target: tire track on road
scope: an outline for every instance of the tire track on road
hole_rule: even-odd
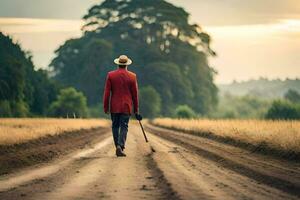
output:
[[[162,138],[172,142],[189,150],[208,160],[212,161],[218,165],[230,170],[234,172],[242,175],[254,180],[260,184],[261,183],[277,189],[289,194],[299,197],[300,195],[300,185],[290,181],[290,179],[299,183],[300,179],[294,179],[300,174],[294,174],[294,176],[290,176],[286,179],[281,179],[276,176],[280,176],[286,172],[282,169],[281,174],[275,174],[272,176],[265,174],[259,171],[255,168],[251,168],[245,164],[240,163],[235,161],[234,155],[230,154],[229,158],[226,152],[225,148],[223,152],[217,153],[215,151],[214,146],[209,146],[203,143],[200,143],[201,137],[193,136],[185,137],[184,134],[176,131],[170,131],[165,129],[154,127],[150,125],[147,125],[146,128],[148,131]],[[264,169],[268,171],[268,168]],[[260,165],[259,161],[257,164]],[[285,167],[281,168],[285,169]]]
[[[83,168],[78,169],[79,173],[71,176],[63,185],[59,186],[59,182],[57,189],[46,195],[45,199],[62,199],[66,200],[71,199],[96,199],[100,198],[111,199],[168,199],[178,199],[175,194],[167,184],[164,185],[164,178],[159,171],[151,158],[152,154],[151,150],[147,144],[138,136],[138,127],[132,125],[129,130],[129,132],[126,149],[127,157],[123,158],[119,158],[115,157],[115,150],[112,144],[105,153],[102,152],[102,156],[98,157],[97,156],[100,152],[95,152],[93,160],[82,167]],[[34,199],[39,199],[39,196]]]
[[[3,176],[0,179],[0,192],[6,191],[24,184],[29,183],[34,180],[41,179],[52,175],[56,173],[63,168],[69,165],[73,162],[80,157],[89,155],[111,143],[111,138],[107,138],[102,141],[98,143],[92,148],[82,150],[76,153],[72,153],[71,155],[65,157],[70,157],[64,160],[61,160],[57,162],[43,166],[37,168],[24,170],[19,173]]]
[[[2,192],[0,192],[0,199],[17,199],[27,200],[54,199],[97,199],[101,198],[110,199],[156,199],[179,199],[166,181],[160,170],[153,161],[151,148],[144,142],[143,137],[140,137],[140,131],[138,126],[131,124],[129,130],[126,150],[127,158],[116,158],[112,137],[107,135],[105,139],[92,148],[81,150],[78,152],[62,158],[58,162],[51,163],[35,168],[24,170],[20,173],[12,174],[2,178],[0,183],[2,187]]]

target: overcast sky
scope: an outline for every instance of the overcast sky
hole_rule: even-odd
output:
[[[212,36],[213,40],[212,47],[218,52],[218,57],[210,59],[211,65],[215,67],[219,73],[217,77],[217,83],[227,83],[233,80],[245,80],[262,76],[272,78],[300,77],[300,61],[299,57],[300,47],[300,0],[243,0],[169,0],[174,4],[185,8],[191,15],[191,21],[199,24]],[[80,28],[82,24],[81,18],[92,5],[102,1],[98,0],[0,0],[0,30],[8,34],[12,35],[15,40],[21,43],[22,47],[33,52],[35,64],[39,67],[46,67],[54,56],[53,51],[67,39],[81,36]]]

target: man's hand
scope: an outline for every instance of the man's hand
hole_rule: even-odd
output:
[[[135,116],[138,121],[141,121],[143,118],[140,114],[136,113],[135,112]]]

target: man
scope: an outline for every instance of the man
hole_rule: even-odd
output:
[[[126,139],[127,136],[129,119],[131,114],[134,113],[137,119],[140,120],[143,118],[138,113],[138,88],[136,74],[127,70],[127,67],[132,64],[132,60],[125,55],[121,55],[121,56],[113,61],[120,67],[116,70],[112,71],[108,73],[105,85],[103,100],[104,111],[106,114],[111,113],[112,127],[112,131],[113,135],[114,143],[116,147],[116,154],[119,158],[119,156],[127,156],[124,152]]]

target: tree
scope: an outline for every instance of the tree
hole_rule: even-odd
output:
[[[176,109],[175,114],[176,112],[176,117],[179,118],[184,118],[188,119],[196,117],[196,115],[194,111],[187,105],[179,105]]]
[[[10,102],[6,100],[2,101],[0,101],[0,117],[12,117],[12,113],[11,109]]]
[[[300,107],[293,104],[292,103],[280,100],[275,100],[272,105],[268,111],[266,115],[266,118],[269,119],[274,119],[272,120],[279,119],[285,120],[294,119],[300,119]]]
[[[216,54],[210,47],[210,36],[201,29],[198,25],[189,23],[189,14],[183,9],[175,6],[163,0],[134,0],[130,1],[106,0],[102,4],[93,6],[84,17],[86,23],[83,27],[84,35],[80,38],[69,40],[56,51],[56,57],[51,64],[55,74],[55,79],[68,86],[72,86],[81,91],[87,96],[89,105],[94,106],[101,100],[106,73],[115,68],[111,67],[113,58],[125,53],[134,60],[134,66],[128,67],[137,73],[140,87],[152,86],[160,95],[163,115],[172,115],[177,105],[187,104],[197,112],[204,114],[209,112],[217,103],[217,87],[213,84],[215,72],[208,64],[207,57]]]
[[[59,81],[63,84],[68,86],[72,86],[81,91],[88,97],[88,102],[90,105],[94,105],[98,104],[102,97],[103,90],[104,86],[104,82],[107,72],[113,69],[111,65],[111,60],[113,59],[112,52],[112,46],[110,42],[101,39],[95,38],[89,39],[73,39],[68,41],[56,51],[59,55],[52,61],[51,65],[55,66],[54,68],[57,74],[56,73],[55,79]]]
[[[2,95],[0,97],[1,100],[12,100],[19,101],[23,99],[23,93],[25,85],[25,73],[24,66],[14,58],[8,58],[5,63],[1,63],[2,75],[1,79],[2,85],[0,86],[0,90]]]
[[[234,118],[245,119],[264,118],[266,113],[271,105],[273,103],[269,100],[249,95],[241,96],[236,96],[230,94],[230,93],[226,93],[220,97],[220,102],[217,109],[214,111],[210,113],[210,117],[217,118]]]
[[[61,90],[56,101],[53,102],[50,107],[49,112],[50,115],[56,117],[86,117],[87,115],[87,105],[86,98],[82,93],[77,91],[73,88],[66,88]]]
[[[31,115],[45,115],[49,105],[56,97],[58,86],[48,78],[46,71],[42,70],[35,71],[30,53],[23,51],[19,45],[14,43],[10,37],[6,36],[0,32],[0,116],[7,117],[23,117]]]
[[[148,118],[152,118],[156,117],[160,114],[161,104],[161,100],[158,92],[151,86],[147,86],[140,89],[139,97],[140,101],[140,113],[144,116]]]
[[[284,96],[285,99],[293,103],[300,103],[300,94],[295,90],[291,89],[290,88]]]

